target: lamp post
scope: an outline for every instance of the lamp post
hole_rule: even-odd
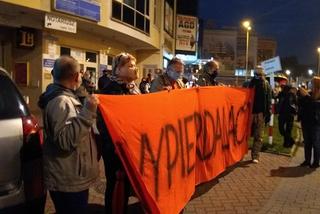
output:
[[[291,82],[291,76],[290,78],[291,71],[290,70],[286,70],[285,72],[288,77],[288,79],[289,85]]]
[[[317,74],[319,77],[320,73],[320,47],[317,48],[318,56],[318,65]]]
[[[314,70],[310,69],[309,68],[308,73],[311,77],[313,75],[313,71]]]
[[[249,42],[250,30],[252,29],[251,24],[251,22],[247,20],[242,23],[243,26],[246,30],[246,68],[245,66],[246,71],[245,80],[247,81],[248,74],[249,70],[248,72],[249,55]]]

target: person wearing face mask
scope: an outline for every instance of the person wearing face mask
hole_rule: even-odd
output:
[[[98,99],[93,95],[89,95],[85,98],[83,106],[74,91],[80,87],[82,80],[82,76],[80,72],[80,67],[77,61],[71,56],[62,56],[55,61],[52,73],[54,81],[54,83],[49,85],[44,93],[40,96],[38,104],[42,110],[44,127],[43,160],[44,168],[44,183],[49,191],[55,207],[56,213],[60,214],[67,213],[87,213],[88,203],[88,189],[96,180],[99,173],[98,169],[97,147],[95,139],[93,135],[93,126],[95,121],[97,106],[99,103]]]
[[[249,88],[253,88],[255,91],[252,114],[252,131],[254,139],[251,154],[253,163],[259,163],[259,153],[262,147],[263,141],[263,137],[264,125],[270,121],[271,113],[271,99],[272,93],[271,88],[268,82],[265,77],[265,73],[264,73],[262,68],[258,67],[254,73],[254,77],[249,84]]]
[[[102,156],[103,158],[107,183],[105,194],[105,213],[126,213],[127,206],[130,190],[130,184],[127,175],[126,175],[122,164],[118,156],[115,152],[115,148],[112,139],[103,119],[100,111],[98,109],[97,127],[99,131],[102,144]],[[114,58],[112,75],[109,84],[100,91],[102,94],[119,95],[137,95],[142,93],[134,82],[138,77],[135,57],[127,53],[121,53]],[[118,184],[121,183],[124,188],[120,192],[115,190],[116,184]],[[115,203],[118,207],[114,208]],[[116,191],[116,199],[114,198]]]
[[[174,57],[174,58],[169,61],[171,62],[169,62],[165,73],[160,75],[152,82],[150,90],[151,93],[160,91],[164,90],[168,90],[186,88],[186,87],[182,80],[184,71],[184,64],[182,60],[176,57]]]
[[[197,85],[202,86],[220,86],[224,85],[220,83],[216,80],[217,75],[218,77],[219,69],[219,63],[215,60],[211,60],[205,64],[203,68],[203,69],[199,75],[198,82],[197,80]]]

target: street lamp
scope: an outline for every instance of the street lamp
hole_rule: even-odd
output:
[[[247,82],[247,77],[249,72],[248,71],[249,52],[249,42],[250,30],[252,29],[251,24],[252,23],[248,20],[247,20],[243,22],[242,25],[246,30],[246,72],[245,79]]]
[[[288,77],[288,79],[289,85],[291,82],[291,76],[290,78],[291,71],[290,70],[286,70],[285,72]]]
[[[310,69],[309,68],[308,73],[311,77],[313,75],[313,71],[314,70]]]
[[[320,73],[320,47],[317,48],[318,56],[318,67],[317,74],[319,77]]]

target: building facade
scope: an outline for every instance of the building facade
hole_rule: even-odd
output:
[[[236,71],[241,71],[245,69],[246,53],[246,32],[240,29],[234,28],[226,28],[224,29],[204,29],[203,33],[202,48],[202,58],[206,59],[210,59],[212,57],[220,62],[221,66],[221,76],[234,76]],[[249,55],[248,68],[253,69],[257,64],[258,39],[257,35],[253,32],[251,32],[249,42]]]
[[[103,69],[111,69],[113,57],[121,52],[128,52],[136,57],[139,70],[140,77],[146,76],[149,72],[153,74],[163,67],[168,57],[175,54],[175,42],[176,0],[65,0],[2,0],[0,4],[0,40],[1,44],[0,55],[0,66],[4,67],[12,76],[24,96],[28,97],[31,110],[37,111],[36,104],[39,96],[52,81],[51,72],[54,60],[61,55],[71,55],[79,61],[82,69],[90,71],[93,81],[97,81]]]
[[[270,38],[265,38],[261,37],[263,38],[258,38],[258,42],[257,59],[257,63],[259,64],[263,61],[267,60],[276,56],[276,54],[277,44],[275,40]]]

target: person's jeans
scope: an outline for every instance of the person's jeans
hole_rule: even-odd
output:
[[[280,134],[284,137],[284,147],[291,147],[294,143],[294,141],[291,135],[292,130],[293,128],[294,116],[292,115],[279,115],[278,119],[279,123],[279,130]]]
[[[253,114],[252,123],[252,131],[254,139],[251,153],[252,159],[259,159],[259,153],[261,150],[263,143],[264,122],[264,118],[263,113],[259,113],[257,114]]]
[[[105,170],[105,174],[107,182],[105,194],[105,212],[109,214],[113,213],[112,210],[112,206],[116,203],[121,203],[120,207],[123,207],[123,212],[125,213],[127,209],[128,200],[130,192],[130,184],[127,176],[125,175],[124,181],[123,183],[124,187],[123,192],[117,194],[120,194],[120,198],[121,199],[117,198],[118,201],[115,201],[114,194],[115,187],[117,182],[117,173],[119,170],[123,170],[122,164],[119,158],[116,154],[113,147],[107,146],[103,146],[102,153],[104,164]]]
[[[89,196],[88,190],[83,190],[85,191],[77,192],[68,192],[50,191],[50,195],[54,204],[56,211],[57,214],[68,214],[72,213],[83,214],[87,214],[88,212],[88,194]]]
[[[312,148],[312,133],[310,125],[306,122],[301,122],[302,132],[303,132],[304,144],[305,162],[309,164],[311,164]]]
[[[314,159],[313,164],[318,164],[319,166],[320,152],[320,125],[316,125],[312,127],[312,146],[314,150]]]

